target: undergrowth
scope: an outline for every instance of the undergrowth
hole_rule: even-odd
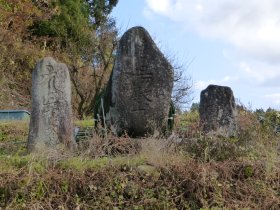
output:
[[[28,128],[29,122],[27,121],[1,121],[0,124],[0,155],[12,155],[14,154],[23,153],[25,150],[26,141],[28,137]]]
[[[264,129],[252,113],[244,112],[239,115],[238,123],[240,127],[238,135],[232,138],[224,138],[220,136],[203,136],[196,125],[197,121],[197,115],[184,117],[184,119],[192,119],[182,125],[177,125],[177,132],[169,137],[148,137],[144,139],[131,139],[125,136],[118,138],[109,134],[104,137],[96,135],[92,138],[79,143],[76,153],[71,153],[62,148],[48,149],[42,153],[25,154],[25,147],[17,144],[10,148],[15,136],[18,135],[20,139],[26,138],[26,127],[18,126],[11,128],[0,128],[6,136],[11,136],[1,140],[0,169],[0,208],[7,209],[280,209],[280,186],[279,135],[266,128]],[[191,132],[182,132],[187,126],[191,126]]]
[[[74,121],[74,125],[82,128],[91,127],[95,126],[94,125],[94,120],[92,119],[88,119],[84,120],[76,120]]]

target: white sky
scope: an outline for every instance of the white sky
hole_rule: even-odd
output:
[[[122,32],[131,27],[137,25],[143,25],[160,44],[161,49],[171,54],[175,54],[182,63],[187,65],[190,60],[195,60],[189,67],[188,72],[192,77],[195,83],[194,87],[195,91],[194,96],[196,101],[199,101],[199,92],[210,84],[216,84],[230,86],[233,90],[236,98],[246,105],[250,104],[254,108],[265,108],[272,107],[280,110],[280,0],[176,0],[121,0],[113,12],[113,17],[115,17],[118,25]]]

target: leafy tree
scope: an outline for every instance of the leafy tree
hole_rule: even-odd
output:
[[[48,42],[48,47],[57,51],[61,51],[63,55],[60,59],[67,63],[70,69],[70,73],[73,86],[73,101],[74,111],[79,118],[92,114],[96,98],[107,81],[112,68],[114,58],[113,54],[116,44],[117,31],[115,26],[115,22],[108,17],[108,16],[118,1],[98,0],[60,0],[48,6],[56,9],[53,17],[48,20],[40,21],[32,27],[35,35],[45,37],[52,37]]]
[[[98,30],[101,27],[107,24],[109,20],[108,16],[112,10],[116,5],[118,1],[116,0],[59,0],[55,1],[51,1],[45,6],[52,9],[53,15],[50,19],[36,22],[32,27],[34,35],[41,36],[60,37],[64,48],[66,43],[70,41],[74,41],[78,42],[79,46],[82,44],[87,45],[90,37],[90,32]],[[84,43],[80,41],[86,41]]]
[[[11,95],[14,95],[14,99],[4,108],[17,108],[19,104],[25,108],[30,107],[30,102],[31,74],[36,62],[40,57],[51,56],[67,64],[70,68],[73,85],[73,96],[74,112],[81,116],[88,115],[93,108],[92,106],[95,96],[107,81],[107,74],[109,74],[112,68],[113,58],[113,51],[115,46],[117,33],[116,34],[115,23],[108,16],[118,1],[98,0],[58,0],[54,1],[38,0],[0,0],[0,75],[1,73],[0,86],[3,91],[0,93],[0,107],[2,107],[1,101],[7,102]],[[24,98],[23,102],[19,99]]]
[[[108,20],[108,16],[111,12],[113,8],[117,5],[118,1],[119,0],[87,0],[88,3],[90,8],[91,21],[95,27],[96,29],[103,25],[105,25]]]
[[[90,26],[89,23],[89,6],[82,0],[59,0],[57,1],[53,1],[46,7],[52,8],[53,14],[51,18],[47,20],[37,22],[32,26],[33,34],[39,36],[43,36],[60,37],[64,41],[68,41],[68,39],[73,40],[79,40],[84,38],[88,34],[88,30]]]
[[[270,124],[272,126],[280,125],[280,112],[274,109],[269,108],[265,113],[265,118],[268,124]]]
[[[192,103],[190,110],[192,112],[198,112],[199,110],[200,103],[198,102],[196,103]]]
[[[97,98],[106,84],[109,79],[113,66],[114,58],[114,51],[117,45],[117,31],[115,27],[111,25],[105,25],[98,30],[98,36],[95,36],[95,40],[92,46],[84,49],[88,49],[87,57],[84,57],[84,62],[79,64],[78,62],[70,67],[71,71],[70,72],[75,94],[75,102],[74,106],[78,116],[82,117],[93,114],[94,105]]]
[[[43,13],[34,5],[32,0],[24,0],[20,1],[12,0],[0,0],[0,76],[0,108],[17,108],[24,107],[25,109],[30,107],[31,72],[34,67],[34,64],[41,54],[39,47],[34,43],[36,42],[30,34],[28,29],[33,23],[36,20],[47,18],[48,12]]]

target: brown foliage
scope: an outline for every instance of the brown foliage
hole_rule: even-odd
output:
[[[21,1],[11,0],[2,0],[0,3],[0,84],[1,91],[0,96],[0,109],[30,109],[31,103],[31,74],[37,61],[43,57],[47,56],[51,56],[58,60],[67,64],[70,70],[73,87],[73,100],[74,114],[80,118],[93,114],[94,103],[97,96],[105,85],[111,72],[114,59],[113,53],[116,45],[116,38],[117,34],[114,25],[114,21],[108,21],[108,25],[99,26],[97,31],[90,28],[86,29],[87,41],[83,40],[74,40],[70,37],[63,41],[61,37],[43,36],[34,34],[34,24],[43,21],[51,19],[60,10],[50,6],[51,1],[40,1],[25,0]]]
[[[29,27],[37,20],[47,18],[47,12],[43,14],[32,2],[31,0],[17,1],[11,1],[5,1],[1,2],[0,13],[1,11],[0,40],[0,70],[1,78],[0,83],[1,91],[0,96],[1,100],[0,107],[1,109],[30,108],[31,73],[35,65],[36,60],[44,54],[40,48],[40,41],[30,35]]]
[[[117,207],[123,209],[141,208],[148,209],[170,209],[172,208],[183,209],[216,208],[240,209],[240,208],[263,209],[279,209],[280,199],[277,193],[280,189],[279,176],[279,168],[269,174],[265,171],[263,163],[257,162],[240,162],[228,161],[221,163],[203,163],[191,160],[176,164],[172,164],[167,168],[158,168],[161,176],[157,177],[140,173],[135,166],[123,165],[117,166],[109,163],[101,169],[87,169],[81,172],[71,169],[64,169],[54,166],[44,173],[28,173],[25,169],[13,174],[9,173],[0,173],[0,206],[17,209],[29,209],[33,208],[38,209],[57,209],[62,208],[66,209],[111,208]],[[247,172],[249,167],[252,172]]]
[[[267,139],[255,134],[247,137],[255,139],[243,143],[249,145],[253,143],[254,147],[240,155],[237,139],[201,139],[195,148],[189,138],[180,139],[174,134],[167,139],[158,137],[151,137],[143,139],[132,140],[126,137],[117,138],[108,134],[102,136],[95,136],[84,142],[79,143],[79,154],[72,154],[62,149],[50,151],[44,156],[35,154],[27,156],[12,155],[0,155],[0,207],[10,209],[104,209],[198,209],[202,208],[209,209],[240,209],[244,208],[257,209],[280,209],[280,173],[279,150],[279,140],[277,136]],[[21,135],[20,128],[12,129],[3,128],[2,134],[8,134]],[[144,173],[138,167],[144,165],[154,168],[155,173]],[[250,123],[244,123],[249,131],[251,128]],[[242,121],[250,121],[247,115]],[[227,156],[219,157],[226,152]],[[236,152],[231,146],[235,145]],[[192,156],[194,152],[197,156]],[[268,141],[267,145],[264,141]]]

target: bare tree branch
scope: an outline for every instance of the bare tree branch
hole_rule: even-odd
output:
[[[189,67],[192,63],[195,60],[193,59],[186,64],[188,65],[184,66],[184,65],[179,63],[177,58],[174,56],[168,56],[167,58],[173,67],[174,71],[173,89],[172,96],[172,101],[177,109],[181,109],[184,108],[190,104],[193,99],[192,95],[193,91],[192,93],[193,82],[191,77],[187,75],[186,74]]]

